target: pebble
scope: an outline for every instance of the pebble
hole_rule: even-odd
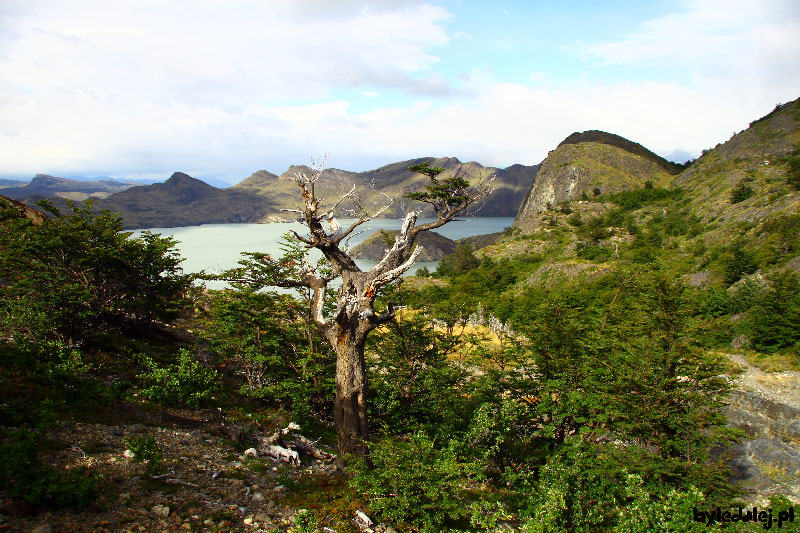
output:
[[[248,517],[243,520],[243,523],[246,525],[252,525],[254,520],[252,517]]]
[[[170,512],[170,508],[168,506],[160,505],[156,505],[151,508],[151,512],[157,515],[157,516],[165,518],[169,516]]]
[[[260,492],[256,492],[252,497],[252,500],[256,502],[264,502],[266,501],[266,497]]]
[[[246,450],[245,449],[244,455],[246,456],[257,457],[258,455],[258,453],[256,449],[254,448],[250,448]]]
[[[131,459],[135,457],[135,453],[131,450],[130,449],[126,449],[123,453],[123,456],[129,459]]]

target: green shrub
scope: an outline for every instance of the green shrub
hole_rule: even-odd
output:
[[[575,227],[579,227],[580,226],[584,223],[580,214],[576,212],[577,213],[573,213],[568,217],[567,222],[571,225]]]
[[[185,293],[191,283],[191,278],[183,274],[174,240],[147,233],[136,239],[130,238],[131,233],[123,231],[122,219],[106,210],[96,215],[89,204],[82,208],[72,207],[72,214],[63,215],[50,205],[45,205],[55,216],[38,225],[19,215],[15,206],[0,200],[0,277],[4,282],[0,289],[0,336],[12,337],[15,342],[69,341],[77,344],[126,320],[173,320],[186,304]]]
[[[244,378],[239,392],[249,397],[260,398],[292,410],[301,423],[315,417],[324,418],[330,415],[334,394],[335,357],[331,349],[309,317],[307,304],[287,295],[264,290],[259,291],[242,288],[234,291],[216,291],[208,293],[209,314],[203,328],[203,334],[219,357]]]
[[[150,436],[139,435],[123,439],[125,443],[134,454],[133,461],[139,463],[146,463],[146,470],[148,474],[153,475],[162,473],[164,469],[163,458],[163,452],[156,442],[154,437]]]
[[[90,504],[97,498],[100,478],[90,473],[86,466],[64,471],[59,471],[52,467],[41,463],[38,456],[39,442],[36,435],[28,431],[19,430],[9,434],[10,442],[0,442],[0,488],[7,490],[12,498],[23,501],[35,507],[55,508],[72,507],[81,508]]]
[[[387,440],[374,445],[370,457],[376,467],[370,470],[363,461],[354,465],[354,475],[351,481],[352,488],[368,498],[370,511],[382,521],[406,528],[411,531],[434,532],[446,531],[453,521],[469,516],[469,505],[466,499],[464,483],[470,470],[469,466],[458,461],[455,443],[443,449],[436,449],[433,441],[423,433],[418,433],[403,441]]]
[[[524,530],[531,533],[563,533],[592,532],[609,528],[614,523],[614,515],[619,505],[618,484],[615,479],[606,476],[597,466],[597,458],[579,446],[567,445],[540,469],[538,479],[532,483],[533,489],[527,496],[520,511],[520,516],[524,521]],[[527,483],[517,481],[516,485],[520,488]]]
[[[604,262],[610,260],[611,256],[610,250],[606,247],[594,244],[579,243],[577,247],[577,257],[596,262]]]
[[[622,506],[617,525],[614,531],[620,533],[649,533],[655,531],[667,533],[704,533],[709,530],[705,523],[693,521],[693,509],[698,508],[705,509],[709,507],[704,494],[693,486],[684,491],[671,490],[666,496],[654,497],[645,487],[641,477],[631,473],[626,479],[625,494],[629,501]]]
[[[145,397],[163,404],[174,405],[184,404],[196,407],[216,389],[217,370],[207,368],[193,358],[187,349],[180,349],[177,363],[167,367],[161,367],[149,358],[143,355],[143,362],[150,372],[136,376],[147,386],[141,392]]]
[[[733,284],[744,276],[755,272],[759,269],[754,256],[749,250],[744,249],[744,241],[737,240],[720,256],[720,260],[723,266],[725,282],[729,285]]]
[[[749,335],[754,348],[759,351],[773,353],[780,350],[797,346],[800,340],[800,284],[796,274],[779,272],[769,277],[769,289],[761,292],[754,300],[754,304],[748,315]]]
[[[745,183],[745,181],[740,181],[736,187],[731,191],[730,200],[731,204],[739,203],[753,196],[755,192],[754,189]]]

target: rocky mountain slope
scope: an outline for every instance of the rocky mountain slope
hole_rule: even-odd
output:
[[[715,237],[720,240],[730,233],[724,229],[735,227],[728,223],[763,223],[777,216],[800,211],[800,199],[795,188],[787,182],[788,160],[790,155],[800,147],[800,99],[779,107],[764,117],[752,123],[749,128],[733,136],[729,140],[706,152],[693,164],[676,178],[674,186],[685,190],[691,211],[711,223],[716,223],[722,231],[715,232]],[[733,203],[732,196],[737,186],[741,192],[741,200]]]
[[[46,214],[38,210],[32,208],[18,201],[3,195],[0,195],[0,209],[8,207],[18,209],[19,217],[24,218],[29,218],[35,226],[40,224],[47,218]]]
[[[463,163],[455,158],[432,158],[428,157],[393,163],[373,170],[358,173],[337,169],[323,169],[315,191],[324,200],[333,201],[348,192],[354,184],[361,204],[365,208],[377,208],[386,204],[385,194],[396,201],[383,215],[389,217],[402,217],[409,208],[422,209],[422,216],[430,215],[423,206],[410,204],[405,195],[424,186],[427,179],[423,175],[409,173],[408,167],[427,161],[433,166],[444,168],[443,178],[459,175],[474,184],[493,177],[492,185],[494,192],[474,209],[477,216],[513,216],[517,211],[526,191],[535,178],[538,166],[514,165],[505,169],[485,167],[475,162]],[[299,201],[296,183],[292,180],[296,173],[311,173],[311,169],[305,166],[293,166],[279,176],[262,170],[257,172],[232,188],[238,190],[243,190],[269,198],[272,204],[294,209]],[[343,207],[352,211],[358,208],[351,203]]]
[[[133,187],[124,191],[96,201],[94,205],[97,209],[105,209],[122,214],[126,228],[169,227],[195,225],[207,223],[239,223],[264,221],[276,208],[266,197],[251,194],[246,191],[233,189],[218,189],[183,173],[177,171],[166,182],[145,186]]]
[[[394,243],[395,237],[400,232],[397,230],[379,230],[371,235],[351,251],[354,258],[375,261],[380,261],[383,257],[385,252]],[[417,261],[437,261],[454,251],[457,242],[431,231],[420,233],[415,242],[415,246],[422,246],[423,250],[418,257]]]
[[[642,187],[648,182],[658,186],[668,186],[672,181],[674,168],[657,155],[636,144],[617,136],[600,132],[573,133],[547,156],[541,165],[535,181],[519,210],[514,225],[525,232],[538,228],[542,222],[544,213],[564,203],[583,199],[588,200],[601,195]]]

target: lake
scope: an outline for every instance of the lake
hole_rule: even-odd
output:
[[[204,270],[209,273],[216,273],[236,266],[242,252],[263,252],[277,257],[281,255],[280,243],[284,234],[293,230],[302,235],[308,234],[301,222],[287,223],[245,224],[211,224],[196,226],[168,228],[153,228],[133,231],[134,238],[145,231],[172,237],[178,241],[177,248],[184,258],[183,267],[185,272],[194,273]],[[453,240],[471,236],[498,232],[513,224],[513,217],[476,217],[455,220],[434,231]],[[350,238],[348,245],[352,248],[380,229],[399,229],[403,219],[374,219],[359,227],[362,232]],[[412,274],[422,266],[434,271],[439,262],[417,262],[408,273]],[[376,263],[366,260],[356,260],[361,269],[367,269]],[[355,219],[340,219],[339,223],[345,228]],[[431,221],[433,219],[420,219],[419,224]],[[213,284],[209,284],[209,288],[218,288]]]

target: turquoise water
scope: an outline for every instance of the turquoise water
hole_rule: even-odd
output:
[[[169,228],[152,228],[148,230],[165,236],[170,236],[179,241],[177,248],[185,259],[183,266],[185,272],[194,273],[204,270],[209,273],[215,273],[236,266],[242,252],[262,252],[275,256],[281,256],[280,241],[285,233],[294,230],[303,236],[306,232],[302,223],[289,223],[245,224],[212,224],[197,226]],[[501,231],[513,223],[513,217],[482,217],[460,219],[449,223],[434,231],[448,238],[453,239]],[[375,219],[364,224],[358,229],[363,231],[349,239],[349,246],[353,247],[363,241],[374,232],[381,229],[400,229],[401,219]],[[438,262],[419,262],[412,267],[409,274],[424,266],[434,271]],[[359,268],[368,269],[374,262],[358,260]],[[353,222],[353,219],[342,219],[338,221],[344,227]],[[147,230],[137,230],[132,233],[136,236]],[[418,223],[423,223],[431,219],[421,219]]]

